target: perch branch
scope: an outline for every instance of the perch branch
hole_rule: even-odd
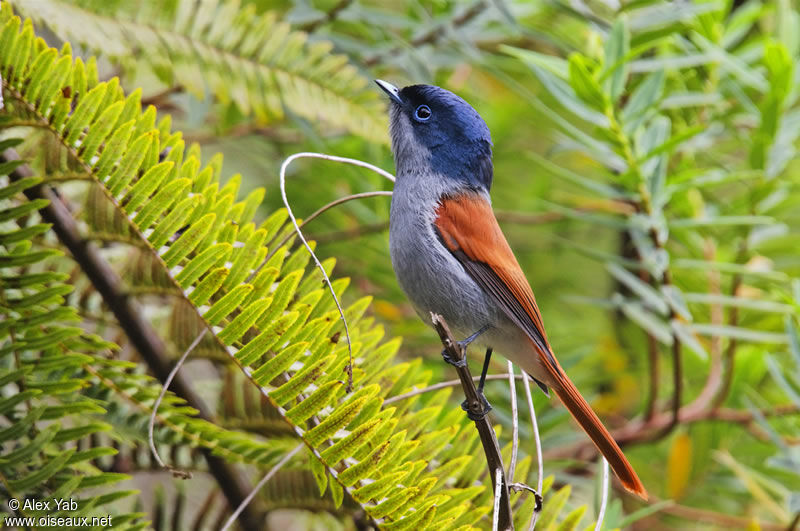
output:
[[[112,267],[100,254],[95,246],[80,234],[76,221],[63,201],[47,186],[39,185],[28,189],[23,193],[31,200],[44,198],[51,203],[39,211],[44,221],[48,222],[63,245],[67,248],[114,315],[129,340],[161,383],[166,381],[171,369],[165,345],[133,300],[124,291],[122,281]],[[220,457],[214,455],[209,449],[203,447],[202,451],[208,464],[209,471],[215,478],[231,507],[236,507],[245,499],[249,487],[235,469]],[[186,401],[188,405],[198,411],[198,417],[213,422],[211,412],[184,378],[178,373],[172,384],[173,392]],[[242,514],[240,520],[243,526],[249,529],[260,528],[262,520],[256,509],[248,507]],[[10,173],[10,179],[14,181],[35,175],[27,164],[23,164]],[[0,156],[0,161],[20,160],[18,153],[12,149],[7,149]]]
[[[508,487],[504,476],[502,458],[496,436],[487,416],[474,421],[482,443],[495,494],[499,493],[497,500],[495,514],[497,525],[496,529],[513,529],[513,524]],[[431,314],[433,324],[448,355],[454,360],[459,361],[464,359],[465,353],[453,337],[444,319],[439,315]],[[478,413],[483,408],[483,404],[478,394],[467,364],[465,363],[460,367],[456,367],[466,398],[466,403],[470,411]]]

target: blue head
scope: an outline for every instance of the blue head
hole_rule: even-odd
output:
[[[398,178],[408,175],[430,176],[452,180],[455,185],[488,192],[492,181],[492,144],[489,129],[478,113],[465,101],[453,93],[439,87],[428,85],[411,85],[400,90],[388,83],[376,79],[376,83],[390,96],[390,133]]]

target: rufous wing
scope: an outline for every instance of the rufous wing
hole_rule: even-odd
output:
[[[540,312],[529,284],[497,222],[489,202],[478,194],[467,193],[454,197],[441,198],[434,223],[436,232],[444,245],[462,265],[468,274],[484,289],[493,296],[506,315],[527,334],[539,356],[541,362],[551,377],[555,392],[606,459],[627,490],[647,500],[646,490],[619,447],[589,405],[563,371],[555,357],[547,339]]]

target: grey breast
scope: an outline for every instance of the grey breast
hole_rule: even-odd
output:
[[[491,315],[488,309],[493,307],[484,291],[468,276],[463,267],[439,240],[434,227],[435,210],[439,199],[445,191],[436,186],[437,179],[425,179],[398,175],[391,203],[390,248],[392,264],[400,285],[422,320],[430,325],[430,312],[441,314],[456,335],[466,337],[485,325],[494,323],[497,316]]]

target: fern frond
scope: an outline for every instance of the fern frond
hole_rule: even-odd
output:
[[[15,9],[52,30],[64,40],[85,45],[96,53],[121,61],[123,68],[133,69],[137,65],[129,63],[131,56],[141,57],[166,84],[183,86],[201,99],[209,91],[223,103],[235,105],[243,115],[254,115],[258,122],[264,123],[283,119],[287,112],[317,123],[345,129],[370,140],[387,141],[384,113],[377,93],[368,89],[368,80],[360,74],[344,55],[331,54],[332,45],[329,41],[309,42],[305,33],[291,29],[287,22],[279,21],[274,11],[256,15],[255,5],[240,6],[239,0],[218,0],[203,3],[199,10],[191,0],[163,3],[149,3],[118,7],[112,15],[96,6],[57,0],[28,0],[13,3]],[[43,59],[49,69],[54,59]],[[45,75],[43,66],[37,73],[37,78]],[[34,100],[40,95],[38,91],[32,95]]]
[[[371,299],[362,298],[344,308],[352,336],[354,393],[347,394],[341,383],[348,360],[348,346],[339,342],[343,326],[317,272],[307,273],[308,256],[303,248],[291,250],[291,240],[275,249],[266,247],[288,233],[285,211],[278,211],[258,226],[252,219],[263,190],[237,201],[239,177],[221,182],[221,160],[215,157],[201,170],[199,147],[186,149],[179,133],[171,133],[168,118],[156,123],[154,108],[141,109],[138,93],[125,97],[115,80],[99,84],[93,64],[54,55],[41,40],[34,39],[30,23],[21,24],[5,2],[0,9],[0,36],[16,53],[0,55],[0,65],[9,116],[26,118],[53,136],[73,166],[88,176],[114,214],[112,228],[137,241],[138,252],[149,254],[148,267],[161,271],[158,285],[175,298],[171,324],[176,345],[183,347],[205,329],[209,340],[202,348],[215,350],[236,366],[296,437],[301,438],[309,449],[312,471],[321,493],[329,490],[335,506],[343,504],[346,494],[362,506],[369,517],[388,527],[413,528],[426,525],[443,513],[455,525],[476,525],[491,509],[489,489],[473,489],[472,484],[486,469],[481,456],[458,460],[460,469],[442,463],[469,454],[478,441],[464,416],[445,413],[446,395],[433,395],[428,401],[416,396],[384,408],[384,398],[426,386],[433,375],[419,361],[395,362],[399,340],[384,341],[384,331],[365,315]],[[212,442],[225,459],[267,464],[282,447],[249,433],[229,431],[192,417],[192,412],[169,394],[161,422],[178,436],[200,446]],[[143,410],[151,403],[157,387],[150,379],[130,374],[118,361],[95,370],[101,385]],[[49,100],[44,98],[46,81],[39,68],[64,68],[72,90],[55,90]],[[337,279],[331,286],[341,296],[349,280]],[[32,399],[36,390],[30,389],[20,400]],[[453,441],[466,443],[456,448]]]
[[[94,421],[94,416],[106,412],[101,403],[88,398],[85,393],[92,385],[92,376],[87,369],[93,361],[97,345],[109,345],[97,337],[91,337],[80,328],[71,325],[80,320],[75,309],[63,305],[72,288],[65,283],[67,275],[49,269],[48,264],[57,253],[39,250],[27,239],[20,243],[16,236],[22,234],[29,238],[49,228],[36,217],[36,210],[47,205],[47,200],[26,200],[21,193],[37,185],[42,179],[28,178],[12,181],[8,174],[18,165],[5,163],[0,174],[0,288],[0,388],[4,397],[0,402],[0,412],[11,424],[0,429],[0,442],[3,446],[3,455],[0,459],[0,473],[9,497],[38,499],[80,497],[81,502],[77,508],[45,512],[24,507],[15,512],[23,517],[55,516],[69,518],[100,516],[116,512],[110,502],[136,493],[130,490],[103,496],[87,489],[103,485],[108,489],[128,476],[106,472],[92,464],[96,458],[117,453],[115,449],[101,446],[79,452],[79,440],[97,436],[111,428],[107,423]],[[141,526],[141,513],[128,513],[115,516],[115,524],[127,530]],[[6,140],[0,143],[0,152],[16,143]]]

